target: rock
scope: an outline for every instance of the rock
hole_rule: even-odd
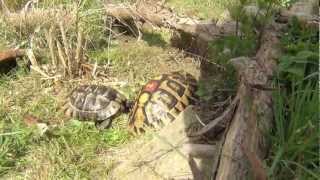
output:
[[[187,133],[192,126],[199,124],[199,123],[196,117],[196,113],[193,111],[192,107],[188,107],[185,111],[181,113],[177,119],[170,124],[166,126],[158,132],[154,132],[152,140],[144,140],[134,144],[124,156],[122,161],[120,160],[118,164],[112,172],[111,175],[111,179],[131,180],[132,179],[153,179],[151,180],[160,179],[193,179],[193,175],[189,163],[189,157],[185,150],[180,148],[185,148],[184,144],[191,140],[187,137]],[[212,163],[212,156],[210,159],[200,158],[195,159],[197,166],[206,172],[210,172],[210,168]]]

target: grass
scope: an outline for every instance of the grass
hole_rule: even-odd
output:
[[[274,93],[275,105],[275,129],[272,138],[273,145],[272,154],[270,158],[272,162],[269,171],[270,174],[273,179],[290,179],[294,178],[301,179],[319,179],[318,149],[319,149],[318,139],[320,134],[317,128],[319,107],[318,91],[318,87],[314,87],[311,82],[308,82],[306,86],[301,84],[293,88],[294,90],[289,94],[279,91]]]
[[[209,0],[183,0],[185,1],[179,0],[168,0],[167,3],[177,11],[181,13],[183,13],[189,16],[198,17],[204,19],[218,19],[221,15],[228,7],[231,3],[236,1],[230,0],[217,1]]]
[[[56,98],[50,90],[50,87],[42,83],[38,77],[32,77],[35,75],[28,75],[20,70],[11,76],[1,78],[0,85],[1,89],[0,94],[0,114],[1,118],[0,125],[0,140],[1,144],[0,151],[0,175],[5,175],[4,177],[16,178],[25,176],[31,179],[38,179],[44,177],[51,179],[60,178],[93,178],[96,176],[101,177],[105,176],[113,162],[107,162],[106,151],[110,150],[114,147],[127,143],[131,137],[125,128],[125,119],[128,119],[126,114],[114,120],[113,127],[107,131],[99,132],[95,127],[93,123],[81,123],[77,120],[65,121],[63,115],[59,111],[60,106]],[[36,128],[28,128],[23,122],[23,118],[26,113],[34,115],[43,121],[56,126],[43,136],[38,133]]]
[[[319,66],[318,61],[319,57],[318,50],[319,45],[318,38],[318,31],[307,29],[299,25],[295,19],[292,19],[288,32],[283,36],[281,40],[284,53],[279,60],[278,76],[275,83],[278,88],[274,93],[275,128],[271,134],[272,147],[270,156],[268,161],[269,165],[269,174],[271,179],[320,179],[319,167],[319,139],[320,135],[318,127],[319,121]]]

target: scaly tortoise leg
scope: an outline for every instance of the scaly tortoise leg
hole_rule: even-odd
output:
[[[108,128],[111,124],[111,119],[107,119],[101,122],[96,122],[95,125],[98,130],[103,130]]]

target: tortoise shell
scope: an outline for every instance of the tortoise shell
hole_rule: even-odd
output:
[[[113,118],[121,112],[124,111],[125,107],[126,100],[124,96],[114,89],[110,87],[98,85],[83,85],[74,89],[69,96],[68,101],[66,105],[65,111],[66,115],[76,118],[80,120],[95,120],[96,124],[99,129],[103,129],[109,126],[112,118]]]
[[[175,73],[161,75],[160,77],[150,80],[142,89],[139,94],[129,118],[129,129],[135,133],[140,133],[145,131],[146,126],[157,128],[161,127],[175,120],[178,115],[189,105],[194,104],[197,100],[195,94],[197,82],[195,78],[191,74],[187,73],[179,72],[173,72]]]

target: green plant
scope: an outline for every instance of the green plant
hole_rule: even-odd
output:
[[[254,1],[250,0],[241,0],[241,1],[229,3],[228,9],[230,13],[230,17],[236,21],[236,28],[234,34],[228,35],[209,43],[208,53],[209,52],[208,57],[209,61],[225,66],[228,70],[221,73],[225,74],[224,78],[227,83],[223,87],[230,89],[234,89],[236,85],[235,72],[232,66],[228,63],[231,58],[242,56],[254,56],[256,52],[260,45],[260,41],[263,33],[264,33],[264,27],[270,20],[273,15],[274,10],[279,4],[277,0],[258,0]],[[200,82],[199,86],[200,86],[198,93],[201,97],[208,99],[211,93],[209,88],[203,86]]]
[[[291,88],[292,92],[287,92],[279,90],[274,93],[275,127],[272,137],[272,153],[270,158],[271,164],[269,171],[271,177],[278,179],[291,179],[295,178],[299,179],[314,178],[319,178],[318,169],[319,169],[318,150],[320,147],[318,143],[319,133],[317,126],[319,118],[319,110],[318,87],[315,87],[310,80],[304,85],[301,83]]]
[[[319,46],[318,37],[319,39],[319,34],[317,30],[309,29],[306,28],[301,25],[300,24],[297,19],[293,18],[290,22],[289,26],[289,31],[282,37],[281,41],[284,53],[284,55],[279,58],[279,66],[278,71],[280,80],[284,83],[289,84],[293,82],[297,82],[309,77],[313,79],[314,83],[317,83],[317,75],[319,67],[319,55],[318,50]]]
[[[318,38],[318,30],[307,29],[299,24],[296,19],[292,19],[289,26],[288,32],[282,37],[281,41],[284,54],[279,58],[279,62],[276,81],[277,90],[273,94],[274,100],[275,126],[271,136],[272,144],[271,155],[268,162],[270,166],[269,174],[272,179],[319,179],[319,161],[318,157],[319,141],[320,134],[317,126],[319,118],[319,66],[318,61],[319,57],[318,50],[319,45]]]
[[[251,35],[245,36],[240,36],[232,35],[220,38],[212,42],[209,42],[208,47],[208,60],[213,63],[220,64],[227,69],[222,71],[217,69],[214,73],[210,73],[216,78],[218,73],[221,76],[219,80],[214,80],[218,78],[201,80],[198,84],[199,88],[198,87],[197,94],[202,98],[200,99],[208,100],[212,98],[212,94],[215,94],[215,96],[221,96],[221,94],[226,94],[226,93],[215,91],[218,89],[235,89],[237,83],[235,71],[232,65],[227,62],[232,58],[243,56],[253,56],[255,52],[256,46],[256,42],[255,35]],[[209,84],[208,81],[213,81]]]
[[[30,134],[27,132],[21,131],[9,132],[11,131],[6,132],[2,130],[0,133],[0,145],[1,143],[0,150],[0,176],[4,174],[11,169],[14,168],[19,161],[19,158],[25,155],[27,148],[27,138],[28,140]]]
[[[233,0],[222,0],[218,1],[206,0],[169,0],[165,2],[174,7],[179,12],[183,12],[183,13],[188,15],[189,16],[196,16],[203,19],[218,19],[221,14],[226,8],[230,4],[237,1]]]

